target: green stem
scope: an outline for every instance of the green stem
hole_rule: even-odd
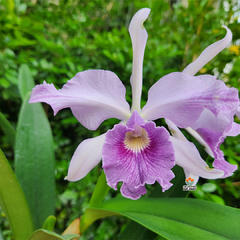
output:
[[[15,240],[19,240],[28,239],[33,232],[34,228],[33,223],[28,204],[26,200],[25,196],[16,176],[13,171],[8,161],[0,148],[0,174],[1,178],[0,183],[0,204],[10,224]]]
[[[87,208],[83,216],[81,217],[80,228],[80,234],[82,235],[85,230],[95,221],[101,218],[103,218],[111,216],[116,216],[120,215],[120,214],[113,211],[109,211],[104,209],[92,208]]]
[[[90,207],[89,209],[86,210],[84,214],[81,218],[80,226],[80,230],[81,234],[87,229],[89,225],[91,225],[94,221],[100,217],[109,216],[114,214],[112,213],[108,213],[105,216],[106,212],[104,211],[102,212],[101,210],[95,211],[93,211],[90,208],[93,208],[98,207],[100,206],[103,200],[107,194],[110,188],[107,184],[106,179],[106,177],[104,172],[103,170],[98,180],[91,198],[90,201]]]
[[[94,191],[90,200],[90,207],[98,207],[102,202],[105,197],[110,189],[111,188],[107,185],[106,178],[104,171],[103,170],[99,178],[98,179],[97,183],[95,187]]]

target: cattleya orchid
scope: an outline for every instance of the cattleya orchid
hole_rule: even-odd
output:
[[[58,91],[53,84],[44,83],[35,87],[32,92],[30,103],[45,102],[51,105],[55,114],[61,109],[70,107],[73,114],[81,124],[90,130],[95,130],[105,120],[109,118],[116,118],[122,121],[106,133],[94,138],[83,141],[76,150],[71,160],[66,179],[70,181],[76,181],[82,178],[102,160],[104,170],[108,185],[116,190],[119,182],[123,183],[120,190],[123,196],[133,199],[137,199],[142,195],[146,193],[145,184],[153,184],[156,180],[161,185],[163,192],[172,186],[171,180],[175,177],[171,169],[176,163],[183,168],[187,178],[191,177],[196,183],[199,176],[208,179],[215,179],[232,175],[237,167],[226,162],[222,152],[219,147],[226,136],[237,136],[240,132],[240,126],[234,122],[234,115],[239,113],[239,98],[237,89],[228,87],[221,81],[210,75],[193,76],[209,61],[218,53],[230,44],[232,36],[231,32],[226,26],[227,34],[223,39],[211,45],[192,63],[185,68],[183,72],[170,73],[159,80],[150,88],[146,105],[141,110],[142,70],[144,52],[148,35],[143,25],[151,10],[146,8],[138,11],[132,19],[129,28],[133,49],[133,61],[131,81],[132,91],[132,105],[131,110],[125,98],[126,90],[119,78],[112,71],[98,70],[89,70],[78,73]],[[189,142],[181,132],[179,128],[184,128],[198,140],[206,149],[210,156],[214,157],[213,168],[209,168],[193,143]],[[153,120],[164,118],[171,132],[172,137],[164,126],[156,126]]]

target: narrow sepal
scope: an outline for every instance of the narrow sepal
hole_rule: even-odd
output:
[[[185,73],[190,75],[194,75],[206,64],[212,59],[220,52],[228,46],[232,40],[232,34],[231,30],[226,26],[224,25],[221,27],[225,28],[227,32],[225,37],[222,39],[212,44],[205,49],[196,60],[187,66],[183,71]]]

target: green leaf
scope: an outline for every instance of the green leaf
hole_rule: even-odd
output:
[[[40,230],[35,231],[29,239],[30,240],[46,240],[71,240],[77,237],[81,237],[79,235],[73,234],[60,235],[58,234],[57,233],[42,229],[38,229]]]
[[[27,93],[31,91],[35,85],[35,84],[30,71],[28,65],[24,64],[20,66],[19,71],[19,89],[22,100],[22,102],[25,98]]]
[[[170,198],[166,199],[148,198],[143,198],[136,201],[122,198],[117,198],[104,202],[100,208],[90,208],[85,211],[85,220],[84,224],[89,223],[101,218],[101,213],[103,217],[114,213],[123,215],[141,224],[156,233],[168,239],[181,239],[185,240],[190,239],[199,239],[199,235],[203,239],[213,240],[234,239],[238,239],[240,234],[239,224],[240,214],[240,210],[210,202],[194,199]],[[231,220],[231,224],[225,224],[229,222]]]
[[[15,130],[10,123],[0,111],[0,125],[3,131],[7,137],[13,148],[14,148],[15,144],[16,132]]]
[[[117,215],[122,215],[113,211],[109,211],[105,209],[89,208],[87,208],[83,216],[81,217],[80,224],[80,232],[81,234],[96,220],[100,218],[102,218]]]
[[[225,205],[225,203],[223,199],[224,198],[222,198],[219,196],[214,194],[210,194],[208,195],[209,197],[210,198],[216,203],[223,205]]]
[[[164,192],[162,192],[162,187],[158,184],[157,183],[153,190],[150,194],[149,197],[158,198],[181,197],[185,197],[186,196],[188,192],[183,190],[182,186],[185,184],[185,176],[184,172],[182,168],[176,165],[173,169],[174,175],[175,173],[175,178],[171,181],[173,185],[170,189]],[[153,232],[134,221],[130,221],[125,228],[123,232],[122,231],[118,237],[118,239],[134,239],[143,240],[147,239],[149,240],[157,238],[157,234]]]
[[[81,236],[74,234],[65,234],[67,235],[62,235],[62,238],[65,240],[71,240],[77,238],[77,239]]]
[[[22,189],[8,161],[5,157],[2,151],[0,149],[0,174],[1,178],[0,185],[0,204],[10,224],[15,240],[19,240],[26,239],[31,235],[34,230],[32,219],[27,201],[25,197]]]
[[[43,229],[51,231],[55,230],[54,229],[54,228],[56,221],[56,217],[52,215],[50,215],[45,221],[43,225]]]
[[[55,205],[55,192],[54,157],[53,142],[50,125],[43,109],[40,103],[30,104],[28,103],[30,96],[30,92],[26,96],[21,109],[18,122],[15,152],[15,171],[28,201],[34,222],[36,228],[41,228],[46,218],[54,213]]]
[[[125,239],[138,240],[154,240],[157,236],[157,234],[155,232],[151,231],[148,229],[144,227],[138,223],[134,221],[130,221],[130,222],[126,227],[123,232],[122,231],[118,237],[119,240]]]

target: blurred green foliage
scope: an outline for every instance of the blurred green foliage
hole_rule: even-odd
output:
[[[131,41],[127,29],[131,18],[138,9],[148,7],[152,9],[149,17],[144,24],[149,34],[144,61],[144,80],[142,105],[147,99],[147,93],[150,86],[163,76],[174,71],[181,71],[190,63],[210,44],[224,37],[226,31],[220,27],[223,23],[233,31],[233,41],[231,46],[227,48],[200,70],[200,74],[213,74],[231,86],[239,88],[240,64],[240,36],[238,19],[240,7],[235,0],[188,0],[183,1],[165,0],[140,0],[136,1],[124,0],[51,0],[47,1],[41,0],[0,0],[0,112],[16,127],[20,105],[20,95],[18,91],[18,69],[21,64],[28,64],[37,85],[45,80],[59,88],[78,72],[89,69],[104,69],[114,71],[123,82],[127,89],[127,100],[131,103],[131,94],[129,80],[131,75],[132,59],[132,52]],[[56,232],[61,233],[71,221],[80,216],[86,208],[101,170],[101,166],[95,168],[81,181],[73,183],[64,181],[70,159],[79,143],[84,139],[96,136],[108,130],[118,121],[113,119],[107,120],[94,132],[89,131],[79,124],[68,109],[62,110],[54,117],[52,111],[48,105],[43,105],[47,114],[52,128],[55,142],[57,195],[56,208]],[[200,179],[197,191],[188,196],[212,201],[240,208],[240,175],[238,170],[232,177],[226,179],[210,180]],[[125,219],[112,217],[104,221],[97,221],[81,239],[111,239],[118,234],[125,223]],[[240,159],[240,137],[226,139],[222,146],[227,160],[231,163],[239,165]],[[13,152],[6,138],[0,128],[0,144],[8,159],[13,160]],[[2,213],[0,220],[0,228],[5,239],[11,239],[9,233],[9,226]],[[203,157],[207,157],[202,148],[198,145],[200,151]],[[111,191],[107,197],[116,196],[117,192]]]

